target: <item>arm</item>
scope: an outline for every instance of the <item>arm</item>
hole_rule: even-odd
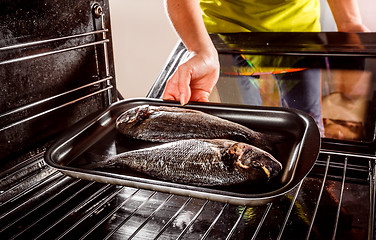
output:
[[[371,31],[367,27],[362,24],[361,17],[359,10],[358,3],[357,5],[357,0],[327,0],[328,3],[331,9],[332,13],[337,25],[338,31],[347,32],[366,32]]]
[[[170,100],[180,100],[182,105],[186,104],[189,100],[196,101],[207,101],[211,91],[218,79],[219,73],[219,67],[218,54],[207,32],[202,18],[201,11],[198,0],[166,0],[166,6],[169,17],[175,29],[190,53],[190,57],[186,62],[179,66],[177,70],[168,81],[162,98]]]

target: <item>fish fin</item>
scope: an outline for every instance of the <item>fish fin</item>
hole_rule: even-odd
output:
[[[229,167],[232,167],[233,165],[234,160],[233,157],[229,151],[225,151],[222,156],[221,158],[224,164]]]
[[[237,163],[238,163],[241,155],[243,151],[244,145],[240,143],[235,143],[225,152],[222,158],[225,163],[229,166],[234,166],[234,162]]]
[[[136,117],[138,121],[143,120],[149,117],[150,113],[150,106],[148,105],[144,105],[142,108],[141,106],[137,112],[137,113]]]

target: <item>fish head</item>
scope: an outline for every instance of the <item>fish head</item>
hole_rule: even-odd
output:
[[[119,128],[126,129],[124,128],[129,128],[146,119],[147,119],[150,113],[150,109],[149,105],[143,105],[128,110],[119,116],[116,121],[116,127]]]
[[[240,169],[245,170],[251,174],[255,174],[264,178],[268,180],[277,176],[282,169],[282,164],[278,161],[269,153],[252,145],[247,144],[243,143],[239,143],[232,146],[233,155],[234,153],[237,157],[234,163],[236,167]]]

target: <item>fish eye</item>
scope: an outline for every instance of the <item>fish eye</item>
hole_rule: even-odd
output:
[[[122,123],[127,121],[128,119],[128,117],[125,117],[125,114],[121,114],[116,120],[116,124],[119,125]]]
[[[251,162],[252,166],[257,167],[261,167],[261,163],[257,161],[253,161]]]
[[[123,120],[121,121],[123,122],[127,122],[131,119],[130,118],[129,116],[125,116]]]

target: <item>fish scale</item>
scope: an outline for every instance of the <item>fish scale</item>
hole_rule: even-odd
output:
[[[267,151],[272,152],[275,140],[274,136],[256,131],[242,125],[201,111],[176,107],[158,106],[142,105],[130,109],[120,115],[116,121],[116,127],[119,132],[130,138],[154,142],[169,142],[184,139],[225,139],[240,140],[254,145]]]
[[[107,167],[128,168],[164,180],[180,183],[190,184],[202,186],[220,186],[252,182],[265,182],[274,177],[281,171],[282,165],[272,155],[261,149],[251,145],[226,139],[189,139],[187,140],[180,140],[148,148],[135,150],[107,157],[98,162],[91,164],[89,168],[100,168]]]

